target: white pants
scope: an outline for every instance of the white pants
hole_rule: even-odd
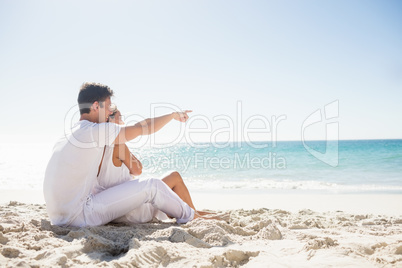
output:
[[[69,225],[78,227],[91,226],[96,226],[105,224],[124,216],[125,221],[130,221],[134,223],[150,221],[156,212],[155,208],[169,215],[176,218],[178,223],[186,223],[194,218],[194,210],[189,206],[161,180],[152,178],[153,179],[137,180],[128,181],[113,187],[107,189],[93,196],[89,197],[84,207],[82,213]]]

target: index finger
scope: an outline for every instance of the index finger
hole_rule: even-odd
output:
[[[184,113],[188,113],[192,112],[192,110],[185,110]]]

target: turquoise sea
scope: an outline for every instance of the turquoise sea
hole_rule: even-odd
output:
[[[211,144],[212,143],[199,143],[191,146],[186,144],[178,144],[164,148],[153,148],[149,147],[135,148],[129,147],[142,162],[144,167],[143,177],[161,177],[165,173],[171,170],[176,170],[180,172],[191,190],[202,191],[238,189],[269,191],[313,191],[323,193],[393,193],[402,194],[402,140],[345,140],[337,142],[311,141],[304,144],[299,141],[279,141],[274,144],[268,142]],[[0,189],[42,189],[44,172],[51,153],[52,144],[0,144]]]
[[[322,141],[310,141],[304,145],[299,141],[278,142],[274,145],[270,142],[261,142],[250,144],[244,143],[218,144],[221,148],[209,143],[199,144],[195,146],[181,145],[160,149],[150,149],[134,150],[134,154],[139,155],[147,169],[145,176],[153,174],[160,175],[170,169],[179,171],[192,187],[198,189],[262,189],[273,190],[277,189],[292,190],[310,190],[340,192],[379,192],[402,193],[402,140],[353,140],[349,141],[339,141],[336,150],[330,143],[331,151],[327,154],[333,154],[332,159],[337,159],[337,164],[327,163],[311,154],[306,148],[307,147],[325,155],[327,143]]]

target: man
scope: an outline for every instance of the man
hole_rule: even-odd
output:
[[[152,204],[156,208],[171,216],[176,218],[178,223],[185,223],[195,218],[195,211],[177,195],[162,181],[158,179],[138,180],[129,181],[110,188],[98,193],[94,194],[99,168],[101,162],[104,146],[109,146],[113,144],[123,144],[141,135],[149,135],[159,130],[173,119],[182,122],[186,122],[190,111],[176,112],[162,116],[142,121],[132,126],[123,127],[107,122],[108,116],[112,114],[111,99],[113,92],[108,86],[95,83],[86,83],[81,86],[78,98],[81,118],[79,122],[72,128],[72,132],[55,145],[53,153],[46,170],[44,184],[44,195],[47,206],[47,210],[52,224],[64,226],[93,226],[105,224],[130,212],[146,203]]]

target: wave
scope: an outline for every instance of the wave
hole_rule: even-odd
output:
[[[221,180],[203,180],[199,178],[186,178],[186,182],[191,189],[204,191],[209,190],[232,189],[236,189],[253,190],[257,189],[262,190],[307,190],[339,193],[356,192],[383,192],[402,193],[402,185],[396,185],[362,184],[357,184],[349,185],[337,183],[316,181],[308,180],[304,181],[278,180],[256,179]]]

